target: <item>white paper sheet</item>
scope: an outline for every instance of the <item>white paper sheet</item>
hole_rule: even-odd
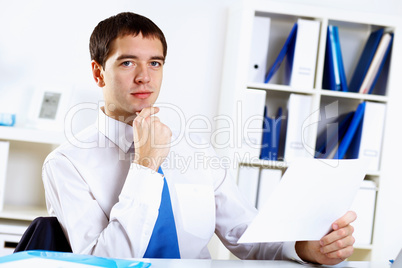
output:
[[[330,231],[332,223],[348,211],[366,173],[367,161],[359,159],[350,160],[318,159],[296,159],[288,168],[278,186],[260,210],[256,217],[237,243],[277,242],[285,241],[319,240]]]

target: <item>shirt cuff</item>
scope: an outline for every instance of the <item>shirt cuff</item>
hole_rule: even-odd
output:
[[[163,176],[157,172],[149,168],[133,163],[132,163],[129,170],[127,177],[120,196],[122,198],[132,199],[133,197],[136,199],[146,203],[150,202],[153,203],[161,198],[161,194],[163,186]]]
[[[284,260],[285,259],[291,260],[304,264],[308,263],[304,261],[297,255],[295,248],[295,241],[291,241],[289,242],[284,242],[283,244],[282,251]]]

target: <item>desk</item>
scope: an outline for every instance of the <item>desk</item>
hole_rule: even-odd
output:
[[[151,268],[220,268],[258,268],[262,267],[267,268],[271,267],[288,268],[315,267],[329,267],[352,268],[390,268],[389,262],[359,262],[355,261],[351,262],[343,262],[337,265],[333,266],[311,265],[304,265],[289,261],[276,261],[244,260],[192,260],[188,259],[176,260],[172,259],[168,260],[164,259],[139,259],[142,261],[151,263]]]
[[[379,262],[343,262],[335,266],[307,265],[303,265],[296,262],[288,261],[274,261],[252,260],[211,260],[189,259],[151,259],[147,258],[141,259],[118,259],[100,258],[95,256],[46,251],[26,251],[0,257],[0,267],[36,267],[38,264],[43,267],[89,267],[89,265],[92,267],[137,267],[150,266],[150,268],[240,268],[267,268],[271,267],[288,268],[315,267],[360,268],[390,268],[389,261]]]

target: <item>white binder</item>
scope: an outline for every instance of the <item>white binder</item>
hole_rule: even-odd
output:
[[[239,168],[238,179],[238,186],[240,191],[253,206],[256,206],[257,194],[259,175],[259,169],[258,167],[246,166],[242,166]]]
[[[267,70],[267,63],[268,51],[270,28],[270,18],[268,17],[255,16],[253,24],[253,31],[252,35],[250,56],[249,69],[249,81],[251,82],[264,83],[265,77]]]
[[[310,133],[309,129],[305,128],[310,124],[305,124],[309,118],[311,114],[312,96],[297,94],[291,94],[288,103],[288,112],[287,123],[286,136],[284,157],[285,161],[289,162],[296,158],[311,158],[314,156],[309,153],[307,149],[308,144],[307,143],[310,139],[309,137]]]
[[[314,86],[314,82],[319,38],[320,22],[311,20],[298,19],[298,25],[294,55],[291,78],[290,79],[290,86],[295,88],[302,89],[312,89]]]
[[[382,144],[384,125],[386,106],[384,103],[366,102],[366,105],[364,114],[362,131],[360,143],[359,152],[358,158],[367,159],[370,161],[368,167],[369,171],[379,171],[380,157]]]
[[[371,245],[372,238],[372,234],[374,219],[374,212],[376,196],[376,186],[374,182],[368,180],[364,180],[361,185],[354,200],[350,210],[355,211],[358,216],[356,220],[352,224],[354,227],[354,231],[353,235],[356,241],[356,245],[365,246]]]
[[[246,159],[252,160],[259,159],[260,153],[261,148],[262,138],[265,102],[266,96],[266,91],[262,90],[246,89],[243,93],[241,100],[241,105],[238,105],[238,109],[240,109],[237,114],[241,114],[241,118],[237,118],[237,124],[241,125],[241,129],[237,129],[237,135],[240,135],[241,141],[240,156]]]
[[[258,194],[257,209],[260,209],[268,199],[273,191],[279,183],[282,176],[282,171],[278,169],[262,169],[260,173],[259,185],[258,190]]]

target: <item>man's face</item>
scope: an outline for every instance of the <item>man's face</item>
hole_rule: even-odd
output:
[[[120,37],[113,41],[110,54],[105,64],[105,67],[101,69],[100,76],[103,81],[102,85],[105,102],[105,114],[119,120],[128,123],[133,120],[133,115],[146,107],[152,106],[155,102],[159,94],[162,81],[164,60],[162,42],[156,38],[143,38],[142,33],[136,36],[128,35]]]

